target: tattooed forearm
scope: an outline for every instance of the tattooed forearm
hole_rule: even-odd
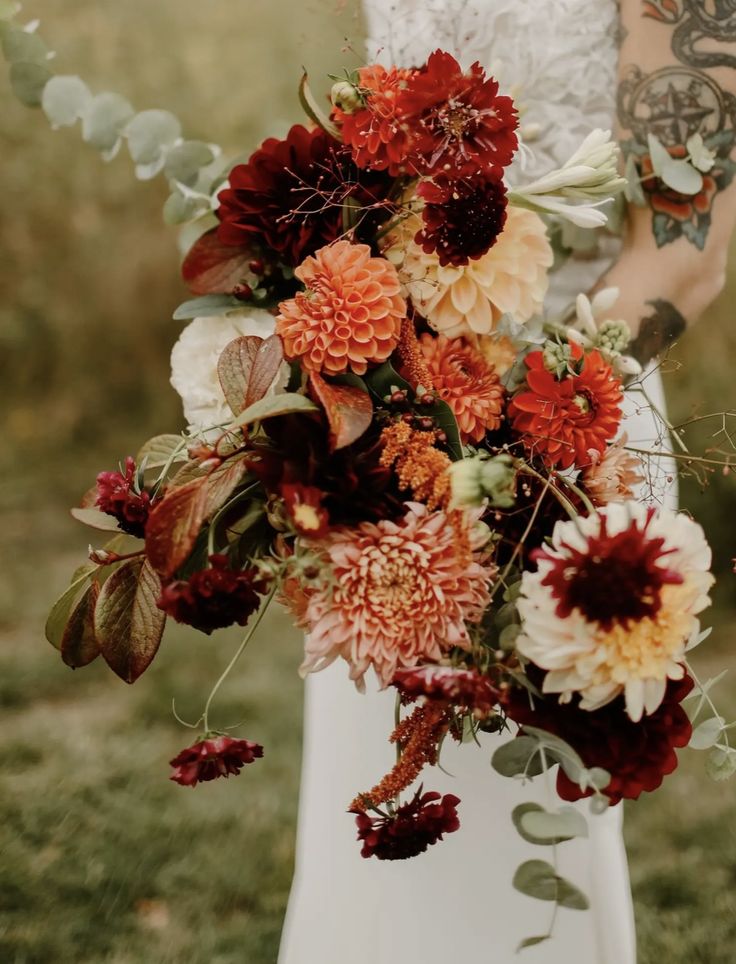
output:
[[[660,355],[675,343],[684,332],[687,326],[686,321],[676,308],[668,301],[658,299],[646,303],[652,307],[652,314],[642,319],[638,335],[630,345],[629,351],[643,366]]]
[[[618,114],[621,127],[631,135],[621,143],[625,153],[634,157],[645,200],[652,212],[652,228],[657,245],[661,247],[684,237],[700,250],[704,249],[712,220],[712,208],[717,196],[729,186],[736,172],[733,156],[736,143],[736,97],[721,85],[709,68],[719,66],[736,66],[736,0],[643,0],[643,15],[674,29],[668,31],[673,60],[671,65],[648,74],[635,66],[630,67],[620,85],[618,96]],[[651,133],[675,159],[688,159],[688,142],[693,135],[701,135],[705,145],[716,157],[711,170],[703,169],[702,188],[697,194],[681,194],[654,175],[648,139]]]

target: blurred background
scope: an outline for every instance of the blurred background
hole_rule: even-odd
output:
[[[17,963],[273,964],[290,880],[299,770],[301,696],[299,643],[284,616],[274,616],[218,700],[218,722],[228,726],[245,719],[247,736],[268,746],[266,758],[238,781],[220,781],[192,792],[169,782],[167,761],[191,736],[171,715],[172,696],[182,717],[197,718],[205,686],[228,661],[239,633],[208,638],[175,626],[169,630],[153,668],[129,689],[99,661],[73,675],[43,638],[45,613],[84,556],[89,536],[67,513],[102,469],[111,469],[150,435],[182,428],[178,400],[168,383],[168,354],[181,326],[169,319],[186,294],[179,282],[175,231],[163,225],[164,180],[136,183],[126,152],[106,166],[73,128],[53,133],[41,111],[29,111],[11,95],[4,64],[0,70],[0,502],[4,564],[0,584],[0,961]],[[140,108],[164,107],[180,116],[187,136],[218,143],[235,156],[301,117],[295,93],[301,65],[307,66],[318,90],[325,75],[357,62],[362,34],[354,0],[217,0],[27,0],[25,16],[41,18],[41,34],[57,53],[56,73],[79,73],[94,91],[114,90]],[[736,783],[712,784],[703,776],[703,757],[691,751],[661,792],[629,808],[626,822],[641,948],[639,964],[733,964],[736,940]],[[736,293],[736,258],[726,292],[668,362],[667,388],[675,424],[706,412],[736,408],[736,325],[731,307]],[[736,599],[730,559],[736,554],[736,480],[717,472],[705,490],[695,479],[683,480],[683,504],[705,523],[716,552],[720,586],[713,618],[717,629],[695,664],[704,678],[732,662]],[[723,443],[716,420],[688,429],[688,441],[695,452]],[[736,716],[736,673],[722,681],[716,693],[722,712]]]

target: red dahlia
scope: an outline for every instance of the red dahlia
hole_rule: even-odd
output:
[[[387,188],[385,177],[361,174],[351,159],[350,152],[321,129],[309,130],[300,125],[294,125],[284,140],[267,139],[247,162],[234,167],[229,178],[230,187],[220,192],[218,239],[224,244],[239,246],[253,244],[275,251],[287,265],[295,267],[307,256],[337,239],[342,232],[343,204],[349,197],[357,200],[363,208],[378,207],[384,199]]]
[[[238,775],[244,765],[252,763],[255,759],[263,757],[263,746],[250,741],[222,735],[205,739],[181,751],[169,764],[175,769],[170,779],[184,786],[196,786],[198,782],[205,782],[231,775]]]
[[[404,120],[401,96],[411,71],[394,67],[388,70],[379,65],[371,65],[360,69],[358,86],[364,103],[356,111],[348,112],[336,106],[333,119],[340,125],[344,142],[351,148],[353,160],[361,169],[387,170],[391,176],[399,176],[411,162],[410,131]]]
[[[490,179],[480,175],[454,180],[440,173],[431,181],[423,181],[416,192],[426,202],[422,212],[423,228],[414,239],[428,255],[436,251],[441,266],[461,266],[480,258],[491,248],[504,228],[507,208],[506,189],[501,179]]]
[[[459,798],[451,794],[442,795],[436,792],[422,793],[421,787],[411,801],[401,806],[391,815],[372,817],[363,811],[351,811],[357,813],[358,839],[363,842],[361,855],[367,858],[373,856],[380,860],[393,860],[410,858],[426,851],[428,847],[443,839],[443,834],[455,832],[460,827],[456,807],[460,802]]]
[[[211,555],[209,559],[210,567],[195,572],[185,580],[175,580],[164,587],[156,605],[178,622],[189,625],[209,635],[215,630],[235,624],[244,625],[260,605],[258,573],[252,569],[237,572],[229,568],[228,558],[223,555]]]
[[[508,411],[514,430],[521,434],[523,442],[531,454],[540,456],[549,466],[584,467],[591,463],[590,450],[603,454],[608,444],[617,434],[622,417],[621,402],[623,397],[620,383],[597,349],[585,354],[578,343],[572,342],[571,347],[574,369],[559,379],[546,369],[542,350],[530,353],[525,360],[528,370],[526,381],[528,386],[512,399]]]
[[[604,791],[614,805],[622,799],[637,799],[642,792],[651,792],[660,786],[665,776],[673,772],[679,763],[674,749],[688,746],[692,733],[691,723],[681,703],[693,688],[693,681],[687,674],[682,680],[669,680],[664,700],[653,714],[643,716],[640,722],[634,723],[627,714],[624,698],[620,697],[596,711],[580,710],[578,697],[568,704],[560,704],[556,698],[536,699],[534,708],[530,707],[528,691],[514,688],[507,696],[505,707],[508,716],[521,726],[530,725],[559,736],[577,751],[587,768],[599,767],[611,774],[611,781]],[[562,799],[573,801],[592,795],[592,790],[584,791],[560,769],[557,778],[557,791]]]
[[[391,682],[407,701],[413,701],[422,696],[435,700],[447,701],[456,707],[485,714],[489,713],[498,700],[498,693],[490,679],[474,669],[466,669],[436,665],[427,665],[414,668],[403,668],[396,671]]]
[[[478,62],[465,74],[457,61],[448,53],[438,50],[431,55],[423,69],[412,72],[401,95],[401,105],[405,123],[412,132],[413,142],[412,151],[418,158],[419,172],[432,174],[440,171],[456,178],[481,172],[497,177],[501,169],[509,165],[518,146],[516,131],[518,119],[512,98],[498,95],[498,83],[487,75]]]
[[[98,474],[96,482],[96,491],[97,495],[95,504],[103,512],[116,518],[121,530],[135,537],[143,538],[151,501],[149,493],[139,488],[135,460],[130,456],[125,459],[125,476],[120,472],[105,472]]]

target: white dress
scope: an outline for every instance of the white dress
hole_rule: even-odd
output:
[[[527,859],[549,859],[548,850],[525,843],[513,828],[510,814],[516,805],[530,800],[554,806],[553,780],[538,779],[524,786],[496,775],[489,762],[498,738],[486,736],[482,748],[445,744],[442,768],[427,769],[423,776],[424,788],[458,795],[461,829],[413,860],[384,862],[360,857],[353,816],[344,811],[358,791],[371,787],[392,766],[394,750],[386,740],[393,726],[394,692],[358,694],[348,680],[346,665],[337,663],[307,680],[303,766],[295,875],[278,964],[446,964],[450,961],[509,964],[519,960],[529,964],[634,964],[636,957],[632,907],[626,859],[621,832],[622,806],[590,820],[590,837],[558,847],[559,872],[582,888],[592,902],[589,912],[560,909],[552,940],[515,954],[521,939],[546,932],[552,906],[516,893],[510,885],[516,867]],[[466,65],[477,59],[491,70],[524,108],[523,126],[539,125],[524,177],[538,176],[566,159],[593,127],[612,127],[615,95],[617,0],[364,0],[370,58],[403,65],[419,64],[436,46],[451,51]],[[588,288],[600,272],[601,264],[573,266],[554,282],[553,294],[557,302]],[[632,416],[626,425],[631,440],[653,442],[652,419]],[[647,386],[658,398],[661,388],[655,375]]]

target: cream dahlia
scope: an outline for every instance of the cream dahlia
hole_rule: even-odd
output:
[[[365,374],[369,363],[385,362],[398,345],[402,321],[406,316],[406,308],[395,267],[383,258],[372,256],[370,246],[341,240],[319,250],[314,257],[308,257],[294,273],[307,289],[281,305],[275,328],[284,342],[285,355],[292,360],[298,359],[306,371],[336,374],[350,370],[359,375]]]
[[[435,337],[430,334],[423,334],[420,345],[430,373],[433,389],[448,404],[456,418],[463,442],[481,442],[488,431],[492,431],[500,427],[504,404],[504,390],[495,371],[475,349],[459,340],[451,340],[442,335]]]
[[[557,523],[550,546],[536,552],[537,572],[524,572],[519,609],[524,627],[517,643],[520,652],[547,673],[542,687],[545,693],[559,693],[563,703],[579,693],[581,709],[596,710],[623,694],[628,715],[634,722],[656,711],[664,698],[668,679],[677,680],[684,676],[683,661],[687,643],[698,627],[697,616],[709,603],[711,553],[701,527],[685,515],[630,502],[610,505],[593,516]]]
[[[508,312],[516,322],[523,323],[541,311],[548,284],[548,272],[554,259],[543,220],[532,212],[510,205],[504,229],[488,252],[465,265],[441,265],[437,253],[426,253],[414,238],[423,229],[419,217],[409,216],[388,238],[384,254],[397,268],[405,292],[415,307],[435,330],[452,338],[465,334],[487,335],[494,330],[500,318]]]
[[[475,551],[470,553],[460,548],[457,529],[446,512],[430,512],[419,503],[407,503],[408,513],[398,522],[363,523],[356,528],[336,528],[319,542],[302,541],[304,546],[322,555],[322,579],[309,587],[305,621],[308,628],[302,674],[321,670],[341,656],[350,664],[350,678],[361,686],[364,675],[372,665],[383,686],[389,685],[397,669],[439,660],[450,648],[470,646],[466,623],[478,622],[489,601],[488,588],[496,570]],[[479,549],[477,536],[468,531],[472,549]],[[469,516],[464,522],[471,527],[473,520]]]
[[[641,473],[642,465],[641,458],[626,450],[627,436],[623,435],[621,439],[607,448],[602,453],[595,449],[589,451],[590,463],[582,472],[581,479],[584,488],[596,506],[604,506],[612,502],[622,502],[633,497],[635,487],[645,481]]]

